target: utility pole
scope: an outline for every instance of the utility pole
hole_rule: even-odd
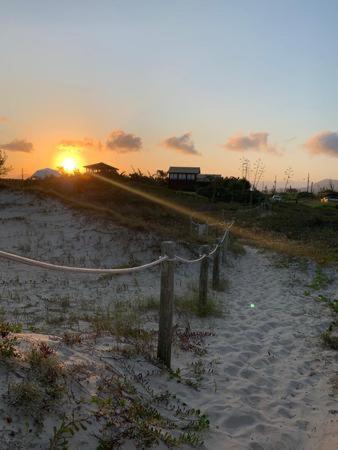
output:
[[[308,172],[307,183],[307,193],[309,193],[310,181],[310,176]]]
[[[21,176],[22,182],[24,180],[24,176],[23,167],[21,170]]]

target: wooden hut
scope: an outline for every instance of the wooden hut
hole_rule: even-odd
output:
[[[110,177],[118,174],[118,169],[102,162],[98,163],[84,166],[85,169],[87,174],[93,174],[102,176],[106,177]]]

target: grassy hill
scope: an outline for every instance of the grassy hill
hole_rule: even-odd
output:
[[[269,210],[236,203],[212,202],[206,198],[197,194],[170,190],[165,185],[121,178],[111,183],[88,176],[80,175],[17,185],[16,188],[33,191],[40,195],[51,195],[72,206],[94,214],[103,215],[128,228],[146,230],[157,234],[165,239],[183,240],[204,242],[206,240],[190,234],[190,220],[213,223],[224,220],[235,220],[234,235],[262,246],[295,256],[310,257],[322,262],[338,262],[338,209],[322,205],[317,199],[275,204]]]

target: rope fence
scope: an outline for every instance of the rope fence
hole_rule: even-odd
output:
[[[201,246],[201,253],[199,257],[194,259],[188,259],[175,255],[175,243],[171,241],[162,242],[161,247],[161,256],[157,259],[153,261],[139,266],[120,268],[90,268],[66,266],[36,260],[25,257],[4,251],[0,251],[0,258],[18,263],[40,268],[65,272],[93,274],[103,274],[122,275],[145,270],[160,265],[161,269],[160,315],[159,322],[159,329],[157,353],[160,361],[170,368],[171,364],[171,349],[173,324],[174,285],[175,263],[191,264],[200,263],[199,292],[199,307],[201,311],[206,307],[208,294],[208,284],[209,260],[213,260],[212,275],[212,285],[213,289],[217,289],[219,285],[220,264],[226,260],[226,255],[228,248],[230,230],[234,222],[228,225],[219,241],[211,251],[207,245]]]

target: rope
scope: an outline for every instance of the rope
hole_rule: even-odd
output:
[[[47,269],[68,272],[84,273],[97,274],[124,274],[139,271],[156,266],[167,260],[168,258],[167,256],[161,257],[159,259],[143,265],[127,268],[110,268],[104,269],[86,268],[57,265],[45,262],[35,260],[2,251],[0,251],[0,257],[13,261],[22,263],[24,264]]]
[[[216,252],[220,246],[220,244],[217,244],[213,250],[208,254],[208,257],[213,256]]]
[[[222,237],[222,238],[212,251],[208,254],[201,255],[199,258],[190,260],[176,255],[171,261],[178,261],[184,263],[191,264],[199,262],[206,258],[213,256],[221,245],[222,245],[225,239],[234,223],[235,222],[232,222],[225,231]]]
[[[178,261],[183,263],[187,263],[190,264],[199,262],[208,257],[209,255],[204,254],[199,257],[199,258],[191,260],[183,258],[179,256],[174,256],[176,257],[172,260],[174,261]]]

